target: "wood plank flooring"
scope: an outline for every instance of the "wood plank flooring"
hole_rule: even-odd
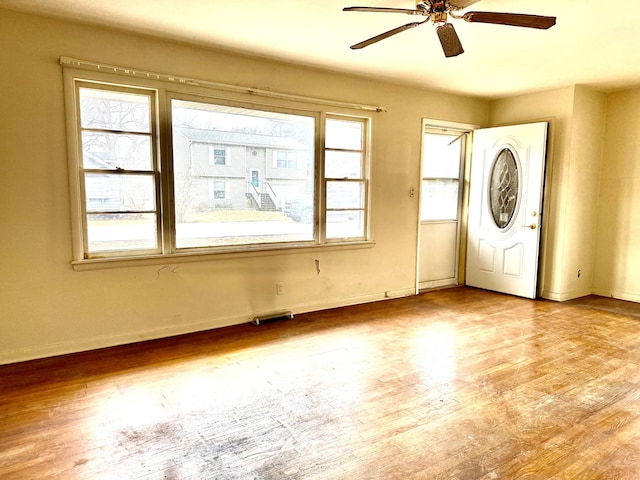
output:
[[[633,316],[599,310],[582,305],[527,300],[468,288],[455,288],[399,299],[296,316],[293,320],[257,326],[244,325],[186,336],[0,367],[0,479],[12,479],[461,479],[640,479],[640,320]]]

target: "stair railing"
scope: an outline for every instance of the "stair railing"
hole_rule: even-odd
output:
[[[246,181],[247,187],[247,193],[254,201],[258,208],[259,209],[263,208],[262,207],[260,194],[250,181]]]

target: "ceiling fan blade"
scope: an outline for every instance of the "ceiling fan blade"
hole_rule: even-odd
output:
[[[509,13],[487,12],[468,12],[463,15],[464,20],[468,22],[489,23],[541,29],[547,29],[556,24],[556,17]]]
[[[375,7],[346,7],[342,9],[345,11],[371,12],[394,13],[403,13],[413,15],[419,15],[424,13],[419,10],[405,9],[397,8]]]
[[[350,49],[360,49],[404,31],[408,29],[417,27],[427,21],[428,19],[422,22],[415,22],[404,25],[383,33],[361,42],[351,46]]]
[[[449,6],[454,8],[457,9],[463,9],[468,7],[472,5],[473,4],[477,3],[481,0],[450,0],[449,2]]]
[[[445,23],[437,27],[437,33],[445,55],[445,57],[453,57],[462,54],[464,51],[458,36],[452,24],[448,23]]]

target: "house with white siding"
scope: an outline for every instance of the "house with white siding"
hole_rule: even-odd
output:
[[[313,147],[289,137],[252,133],[193,128],[175,127],[174,132],[174,172],[176,189],[183,188],[184,205],[175,205],[178,211],[189,212],[214,209],[282,210],[285,200],[303,197],[312,191]]]

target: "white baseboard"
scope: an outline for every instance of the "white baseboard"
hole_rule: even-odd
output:
[[[244,323],[249,321],[246,316],[236,316],[216,319],[211,319],[190,323],[181,323],[174,325],[112,335],[101,336],[61,342],[14,350],[0,353],[0,365],[85,351],[114,346],[121,345],[197,332],[217,328]]]
[[[606,289],[601,289],[595,288],[591,290],[593,294],[598,296],[614,298],[616,299],[640,303],[640,294],[636,294]]]
[[[263,312],[248,312],[244,314],[220,318],[211,318],[189,323],[182,323],[150,329],[103,336],[80,339],[0,352],[0,365],[91,350],[192,333],[250,322],[255,316]],[[416,291],[412,288],[403,289],[347,298],[336,299],[293,306],[286,306],[286,309],[298,314],[366,303],[414,295]]]
[[[640,303],[640,294],[636,294],[606,289],[593,288],[588,290],[578,290],[567,292],[560,292],[544,291],[539,295],[543,298],[561,302],[571,300],[593,294],[599,296]]]
[[[419,290],[428,289],[434,289],[444,287],[458,286],[458,283],[456,279],[446,279],[442,280],[421,282],[419,284]]]
[[[592,293],[590,289],[582,289],[565,292],[555,292],[547,290],[543,290],[540,294],[540,297],[546,299],[561,302],[571,300],[589,295]]]

